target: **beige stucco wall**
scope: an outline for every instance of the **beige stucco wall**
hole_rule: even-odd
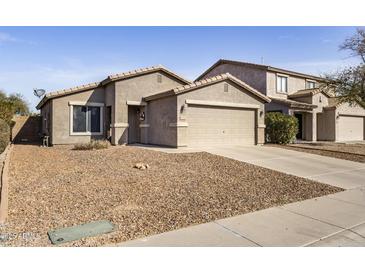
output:
[[[262,93],[266,95],[266,74],[265,70],[259,69],[253,67],[245,66],[241,66],[230,64],[221,64],[206,74],[203,78],[207,78],[215,76],[219,74],[228,73],[236,77]]]
[[[289,114],[289,107],[285,105],[276,103],[277,102],[271,102],[265,105],[265,112],[281,111],[284,114]]]
[[[89,90],[65,96],[52,99],[52,107],[53,111],[52,116],[53,116],[52,123],[53,125],[52,130],[52,144],[68,144],[83,143],[88,142],[92,139],[101,139],[105,137],[104,135],[81,135],[83,136],[70,135],[70,110],[69,101],[76,101],[92,103],[104,103],[105,99],[104,94],[104,89],[101,87]],[[105,131],[103,129],[103,134]]]
[[[52,100],[44,104],[44,105],[41,110],[41,120],[42,118],[41,125],[41,132],[42,134],[50,136],[50,142],[51,144],[52,136]]]
[[[144,96],[174,88],[184,83],[161,72],[155,72],[115,82],[115,92],[114,109],[115,119],[113,122],[113,133],[112,144],[123,144],[128,143],[128,108],[127,101],[141,101]],[[158,75],[161,76],[162,81],[158,83]],[[144,131],[148,131],[149,129],[144,129]]]
[[[306,89],[306,80],[315,81],[314,79],[306,78],[299,77],[281,73],[271,72],[273,71],[268,71],[266,75],[267,81],[267,95],[270,96],[281,98],[286,98],[288,94],[289,95],[294,93],[299,90]],[[276,87],[276,83],[277,75],[280,75],[288,77],[288,93],[285,93],[277,92]]]
[[[250,104],[257,105],[260,107],[256,112],[256,144],[264,143],[264,137],[262,132],[264,129],[264,107],[265,103],[260,99],[248,91],[245,90],[228,80],[204,87],[193,91],[181,94],[177,96],[177,108],[178,124],[189,123],[186,119],[186,114],[189,110],[189,106],[185,103],[187,99],[194,100],[202,100],[206,101],[227,103]],[[185,127],[179,127],[178,136],[178,146],[183,146],[187,144],[187,140],[186,139],[188,127],[184,126]],[[224,92],[224,84],[228,83],[228,92]]]
[[[324,107],[328,106],[329,100],[327,96],[321,93],[319,93],[312,96],[312,104],[317,105],[317,106],[318,107],[313,110],[318,113],[323,111],[323,107]]]
[[[318,113],[317,116],[317,140],[322,141],[335,141],[336,137],[335,135],[336,119],[336,110],[334,109],[327,109],[329,110],[324,110],[323,113]]]
[[[343,103],[337,107],[337,113],[340,115],[348,115],[361,116],[365,116],[365,109],[360,106],[357,104],[351,105],[348,103]]]
[[[114,123],[115,109],[114,105],[115,97],[115,84],[114,82],[110,82],[112,83],[108,83],[105,87],[104,85],[105,95],[105,106],[111,106],[112,108],[112,113],[111,122]]]
[[[148,131],[148,143],[150,144],[163,145],[175,147],[178,146],[177,139],[177,134],[178,128],[176,124],[177,122],[177,96],[171,96],[148,102],[148,108],[147,123],[149,124]]]

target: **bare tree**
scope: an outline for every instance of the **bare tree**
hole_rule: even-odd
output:
[[[362,59],[362,63],[365,63],[365,29],[362,29],[358,28],[356,34],[346,39],[342,45],[340,45],[340,50],[347,50],[351,51],[351,56],[358,56]]]
[[[324,77],[326,81],[322,87],[323,88],[332,91],[336,96],[340,102],[347,102],[351,104],[358,104],[365,108],[365,29],[357,29],[356,33],[352,36],[346,39],[342,45],[339,46],[340,50],[347,50],[351,51],[350,56],[356,56],[360,57],[360,64],[348,67],[344,69],[340,70],[336,73],[329,74],[325,74]]]

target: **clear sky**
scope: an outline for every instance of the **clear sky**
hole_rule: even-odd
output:
[[[354,58],[348,58],[348,53],[338,51],[338,45],[347,37],[355,32],[356,27],[0,27],[0,88],[8,93],[15,92],[23,93],[33,109],[39,99],[33,95],[32,88],[43,88],[48,92],[96,81],[100,81],[110,74],[161,64],[186,78],[193,80],[220,58],[261,63],[263,58],[265,64],[306,73],[317,74],[335,70],[339,67],[355,62]]]

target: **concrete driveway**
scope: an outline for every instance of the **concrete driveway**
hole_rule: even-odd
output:
[[[351,189],[365,186],[365,164],[351,161],[317,155],[267,146],[253,146],[249,147],[241,146],[223,146],[221,147],[210,147],[202,148],[202,150],[211,153],[256,165],[290,174],[315,180],[324,183],[346,189]]]

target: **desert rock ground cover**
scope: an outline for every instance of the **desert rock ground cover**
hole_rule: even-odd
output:
[[[356,143],[352,144],[340,143],[305,143],[301,144],[294,144],[280,147],[284,148],[304,152],[325,156],[348,160],[363,163],[365,163],[365,143]]]
[[[114,232],[100,236],[80,240],[64,245],[69,246],[97,246],[115,243],[167,231],[278,205],[337,192],[342,189],[323,184],[207,153],[170,154],[134,147],[111,147],[105,150],[77,151],[69,147],[42,148],[30,145],[15,145],[11,157],[9,191],[9,216],[8,223],[0,228],[1,240],[0,245],[25,246],[47,246],[51,245],[47,235],[47,231],[97,220],[110,220],[116,227]],[[133,167],[136,163],[144,163],[150,165],[148,169],[141,170]]]

